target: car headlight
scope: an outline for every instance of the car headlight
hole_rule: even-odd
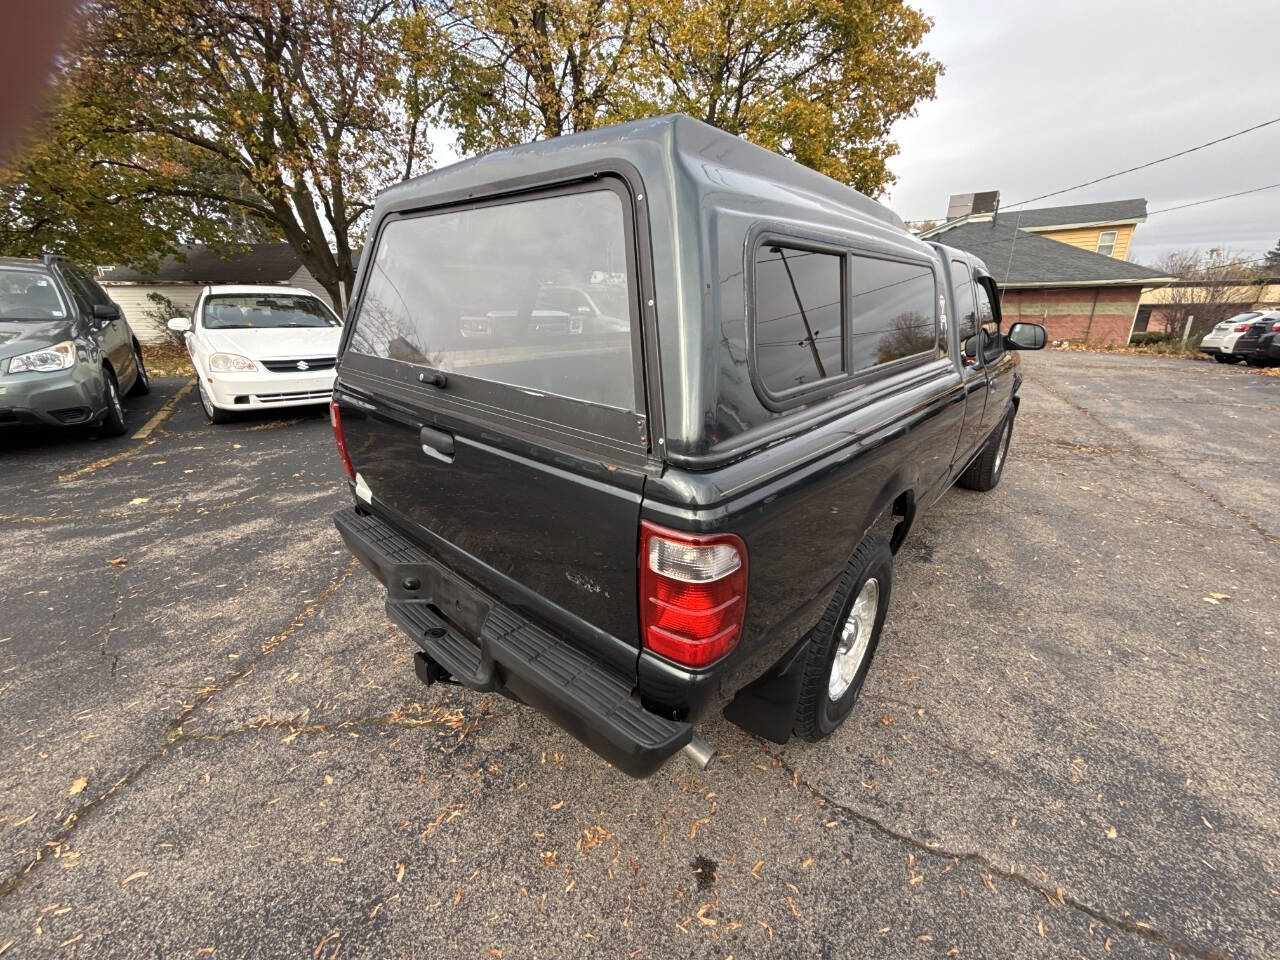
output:
[[[53,372],[68,369],[76,362],[76,345],[71,341],[64,341],[35,351],[13,357],[9,361],[9,373],[13,374],[21,372]]]
[[[258,368],[253,361],[243,356],[226,353],[213,353],[209,359],[209,367],[211,371],[222,372],[249,372],[254,371]]]

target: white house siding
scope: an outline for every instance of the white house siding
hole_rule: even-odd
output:
[[[159,310],[157,305],[147,297],[151,293],[157,293],[172,300],[182,311],[190,314],[202,285],[193,283],[148,285],[144,284],[103,282],[103,286],[107,293],[121,308],[139,340],[143,343],[160,343],[169,339],[169,334],[164,324],[170,318],[153,319],[147,315]]]
[[[304,266],[299,266],[298,270],[294,273],[288,281],[288,285],[305,289],[313,293],[327,303],[331,302],[328,293],[325,289]]]

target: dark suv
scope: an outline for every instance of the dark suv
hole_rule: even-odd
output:
[[[46,256],[41,260],[0,258],[0,425],[59,426],[101,424],[106,433],[118,436],[126,431],[121,393],[137,395],[149,392],[149,383],[139,344],[120,309],[89,274],[61,258]]]
[[[1000,481],[1018,402],[1017,350],[1044,346],[1044,328],[1022,323],[1003,335],[996,286],[981,260],[916,238],[882,205],[805,167],[686,117],[665,117],[543,142],[467,161],[385,191],[377,201],[338,367],[331,420],[355,501],[334,518],[347,545],[387,588],[387,611],[418,643],[419,677],[500,692],[540,710],[628,774],[646,776],[682,748],[702,764],[712,755],[693,727],[713,709],[768,739],[824,738],[850,713],[873,656],[889,603],[895,553],[918,515],[956,483],[987,491]],[[571,337],[539,332],[536,313],[549,285],[620,305],[626,324],[585,326]],[[508,317],[501,342],[476,336],[460,319]]]

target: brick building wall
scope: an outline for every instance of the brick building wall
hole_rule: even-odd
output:
[[[1045,325],[1049,340],[1067,340],[1122,344],[1128,342],[1142,290],[1140,286],[1101,286],[1019,289],[1002,291],[1001,305],[1005,329],[1020,319]]]

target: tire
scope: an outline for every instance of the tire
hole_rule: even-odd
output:
[[[1239,363],[1242,359],[1241,357],[1233,355],[1220,355],[1223,362],[1230,364]]]
[[[892,582],[892,554],[887,542],[878,536],[868,535],[853,554],[823,617],[811,634],[793,728],[796,735],[813,743],[830,735],[848,716],[856,702],[876,650],[888,607]],[[843,670],[837,667],[837,655],[844,648]]]
[[[136,363],[137,375],[134,383],[128,392],[128,396],[142,396],[150,393],[150,387],[149,376],[146,370],[142,352],[139,344],[134,340],[133,350]]]
[[[234,418],[231,413],[215,406],[208,395],[202,382],[197,378],[197,390],[201,407],[208,422],[215,424],[224,424],[229,422]]]
[[[1245,361],[1248,366],[1255,368],[1261,368],[1268,365],[1264,359],[1255,357],[1248,357]]]
[[[1007,457],[1007,453],[1011,438],[1014,417],[1010,412],[988,439],[982,451],[957,481],[960,486],[980,492],[990,491],[998,485]]]
[[[1214,360],[1222,364],[1228,364],[1232,362],[1230,358],[1225,356],[1221,354],[1214,354],[1213,357]]]
[[[103,373],[106,407],[106,411],[101,422],[103,432],[110,436],[121,436],[127,432],[127,426],[125,421],[124,412],[117,382],[115,376],[110,370],[104,369]]]

